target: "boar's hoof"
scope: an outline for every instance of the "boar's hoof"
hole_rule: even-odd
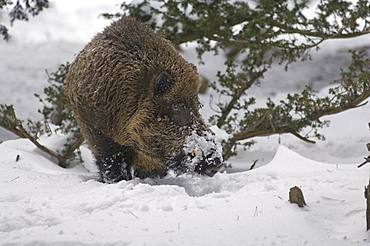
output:
[[[119,152],[108,156],[98,157],[96,162],[98,167],[99,167],[100,173],[101,181],[107,183],[113,183],[118,182],[124,180],[132,180],[131,169],[129,166],[125,161],[122,153]]]

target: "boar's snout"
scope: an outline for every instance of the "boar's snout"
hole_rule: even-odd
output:
[[[181,153],[176,156],[172,161],[168,168],[174,170],[177,174],[186,173],[197,173],[203,175],[212,176],[216,173],[224,169],[222,154],[222,148],[220,144],[216,140],[213,134],[207,131],[202,131],[201,133],[193,131],[190,135],[186,137],[184,145]]]
[[[200,163],[195,166],[195,172],[200,174],[209,176],[211,177],[219,171],[221,171],[223,166],[222,162],[220,157],[213,158],[208,155],[199,162]]]

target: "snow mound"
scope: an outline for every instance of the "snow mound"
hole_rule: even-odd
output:
[[[294,173],[298,171],[301,173],[311,173],[315,171],[322,171],[323,169],[336,167],[332,164],[327,164],[309,159],[294,152],[285,146],[281,145],[277,150],[273,159],[269,164],[260,168],[261,171],[267,169],[270,171],[277,171],[280,173]]]
[[[370,167],[358,169],[353,165],[333,165],[316,162],[303,157],[293,152],[286,147],[280,146],[274,158],[269,164],[251,171],[231,174],[219,173],[212,177],[184,175],[177,177],[168,176],[162,179],[152,179],[124,181],[114,184],[105,184],[95,181],[95,173],[90,173],[80,165],[70,169],[63,169],[58,167],[39,152],[29,141],[20,139],[3,142],[0,146],[0,239],[1,245],[258,245],[369,245],[370,236],[365,229],[365,202],[363,196],[363,186],[368,183]],[[308,206],[302,209],[288,202],[288,194],[289,188],[296,185],[302,188]],[[16,161],[17,154],[21,158]]]

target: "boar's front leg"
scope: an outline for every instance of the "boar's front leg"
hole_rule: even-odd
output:
[[[90,137],[87,139],[89,142],[93,152],[96,159],[96,164],[99,170],[101,181],[107,183],[113,183],[118,182],[122,180],[132,180],[131,169],[131,163],[132,161],[130,157],[131,155],[129,149],[113,141],[110,137],[106,136],[98,130],[91,132],[88,136]]]
[[[108,183],[113,183],[118,182],[124,180],[128,180],[132,179],[131,170],[130,166],[125,158],[125,151],[115,152],[117,153],[98,155],[97,158],[96,163],[99,169],[100,173],[100,177],[103,182]]]

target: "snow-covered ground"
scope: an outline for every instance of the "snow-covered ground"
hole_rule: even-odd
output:
[[[241,153],[229,161],[234,166],[230,174],[217,174],[214,178],[185,176],[179,177],[170,177],[160,180],[136,180],[108,185],[95,181],[96,174],[79,165],[71,169],[61,169],[49,160],[29,142],[21,139],[6,141],[0,144],[0,245],[258,245],[370,245],[370,235],[365,230],[365,201],[363,195],[363,186],[368,183],[370,167],[355,168],[367,153],[365,143],[370,142],[370,136],[367,125],[370,120],[370,104],[329,118],[332,122],[330,127],[322,130],[328,140],[313,145],[304,143],[289,135],[257,139],[258,143],[249,151]],[[46,70],[54,71],[58,64],[73,60],[74,56],[94,34],[110,22],[98,17],[99,13],[118,10],[119,0],[102,1],[98,0],[80,1],[53,1],[53,6],[28,23],[18,22],[10,29],[13,39],[7,43],[0,39],[0,103],[14,104],[20,118],[38,118],[37,109],[40,105],[32,93],[41,93],[46,83]],[[358,39],[323,43],[321,51],[315,53],[311,62],[293,64],[287,74],[282,67],[274,67],[261,84],[252,88],[251,94],[256,96],[259,104],[268,96],[280,98],[287,92],[302,88],[304,82],[310,83],[318,89],[325,89],[329,83],[337,78],[338,70],[349,62],[345,49],[369,45],[370,35]],[[288,189],[296,185],[301,187],[305,195],[308,207],[302,209],[288,202]],[[224,65],[208,53],[204,59],[207,65],[199,65],[198,70],[209,78],[214,78],[215,71]],[[202,113],[206,119],[211,115],[209,92],[200,98],[204,106]],[[93,171],[94,167],[90,152],[84,146],[83,154],[87,168]],[[184,56],[193,63],[198,63],[190,45],[185,51]],[[0,129],[0,141],[15,138],[12,134]],[[257,158],[257,169],[245,172]],[[14,161],[19,154],[20,161]]]
[[[365,229],[365,203],[363,187],[368,181],[370,166],[359,169],[354,165],[338,165],[319,163],[300,156],[284,146],[280,146],[272,161],[263,167],[250,171],[231,174],[218,174],[212,178],[195,176],[168,177],[160,180],[155,179],[124,181],[114,184],[103,184],[94,180],[94,175],[85,170],[80,166],[67,170],[58,167],[40,154],[28,140],[11,140],[0,145],[0,245],[185,245],[292,245],[338,246],[343,245],[370,245],[370,235]],[[289,189],[294,186],[299,186],[303,191],[308,206],[304,208],[289,203],[288,198]],[[21,155],[19,161],[15,161],[17,155]]]

